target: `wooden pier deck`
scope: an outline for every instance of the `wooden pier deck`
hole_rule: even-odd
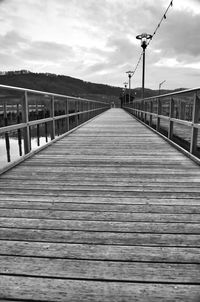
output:
[[[200,301],[200,167],[175,149],[124,111],[120,109],[110,109],[92,121],[11,170],[0,177],[0,301],[37,301],[124,302],[128,301],[153,302],[178,301],[183,302]]]

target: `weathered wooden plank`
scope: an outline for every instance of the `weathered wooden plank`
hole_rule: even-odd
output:
[[[184,222],[180,223],[157,223],[137,222],[121,222],[99,221],[95,220],[91,221],[71,220],[53,219],[38,219],[16,218],[0,218],[0,228],[19,228],[32,229],[59,230],[73,230],[90,231],[113,232],[146,233],[158,233],[159,229],[159,233],[192,234],[200,234],[200,223],[188,223]]]
[[[134,175],[133,170],[130,174],[114,173],[97,173],[99,174],[91,173],[69,173],[65,171],[61,172],[55,172],[53,173],[49,172],[48,175],[45,171],[35,172],[27,171],[22,174],[18,175],[18,171],[8,175],[6,174],[1,176],[1,182],[4,179],[8,181],[11,180],[26,180],[33,181],[37,179],[39,181],[65,181],[83,181],[87,181],[91,183],[100,182],[110,183],[109,182],[124,184],[122,183],[133,183],[131,182],[140,183],[147,183],[151,182],[164,183],[175,183],[175,185],[179,183],[199,183],[199,176],[192,175],[188,173],[187,175],[181,175],[174,173],[170,175],[166,174],[151,175],[151,172],[145,174],[139,173]]]
[[[98,221],[118,221],[129,222],[133,221],[138,222],[168,222],[166,223],[173,222],[196,223],[200,223],[200,214],[172,214],[158,213],[160,214],[154,213],[133,213],[111,212],[101,212],[93,211],[95,212],[90,211],[86,212],[87,211],[60,211],[52,210],[54,211],[48,210],[38,210],[16,209],[1,209],[0,213],[0,217],[36,218],[43,219],[47,218],[58,219],[68,219]]]
[[[160,284],[146,283],[114,282],[68,280],[44,278],[37,278],[13,276],[1,276],[1,286],[0,284],[1,291],[0,298],[24,300],[47,301],[51,302],[59,301],[64,302],[68,301],[79,302],[77,301],[94,302],[100,301],[109,302],[128,302],[132,301],[153,302],[157,302],[164,301],[162,302],[177,301],[186,302],[190,301],[194,302],[198,301],[199,295],[199,285]]]
[[[81,186],[85,187],[89,186],[93,188],[100,187],[107,188],[111,188],[115,187],[122,188],[122,187],[127,188],[131,187],[132,188],[136,187],[149,188],[157,187],[166,188],[164,187],[171,188],[199,188],[200,182],[189,181],[182,181],[176,182],[175,179],[166,181],[167,180],[159,181],[147,181],[143,180],[143,181],[132,179],[126,181],[123,179],[116,179],[111,180],[97,179],[91,182],[91,179],[87,180],[77,179],[71,180],[65,179],[67,180],[60,180],[54,179],[56,180],[42,179],[39,180],[34,178],[32,179],[26,179],[28,178],[24,179],[22,184],[22,179],[10,179],[2,180],[0,181],[1,189],[10,186],[17,188],[21,188],[23,185],[25,188],[33,185],[37,187],[41,187],[41,185],[47,186],[52,188],[57,188],[61,189],[73,186],[73,188],[77,186],[80,188]]]
[[[117,245],[79,244],[35,242],[21,241],[11,241],[1,240],[0,249],[0,255],[21,256],[56,258],[76,259],[107,260],[151,262],[161,262],[165,263],[169,262],[174,263],[200,263],[199,248],[171,247],[142,246],[123,246]]]
[[[52,162],[50,166],[49,164],[49,160],[54,158],[41,159],[43,160],[37,161],[32,161],[28,164],[29,168],[31,166],[35,167],[56,166],[64,166],[69,167],[73,166],[83,167],[92,166],[96,166],[119,167],[117,166],[124,167],[147,167],[158,168],[156,167],[168,168],[173,167],[182,168],[182,167],[190,169],[192,167],[188,164],[187,166],[181,163],[181,161],[179,164],[175,158],[174,161],[170,160],[166,163],[166,159],[164,158],[160,160],[155,160],[154,158],[150,159],[146,159],[142,158],[138,160],[139,159],[133,159],[129,160],[123,157],[123,159],[118,158],[118,159],[109,158],[104,160],[103,157],[100,161],[100,158],[88,158],[88,155],[87,158],[81,160],[81,159],[76,158],[72,159],[60,158],[55,162],[57,163]],[[151,161],[151,164],[149,164],[149,161]]]
[[[199,177],[187,175],[183,176],[173,175],[169,176],[161,175],[158,177],[155,176],[150,179],[148,175],[143,177],[130,174],[130,176],[117,174],[118,175],[106,174],[100,174],[96,175],[96,177],[92,174],[88,175],[87,172],[84,176],[83,172],[81,175],[64,173],[60,173],[48,174],[42,172],[40,173],[23,173],[22,175],[18,175],[13,173],[10,177],[1,177],[1,185],[7,182],[16,183],[20,182],[29,183],[41,183],[41,180],[45,184],[59,183],[76,184],[88,184],[101,185],[105,184],[110,185],[121,185],[126,184],[126,186],[136,184],[139,186],[143,184],[155,186],[160,184],[164,186],[174,184],[174,186],[195,186],[200,184]]]
[[[98,280],[136,282],[152,282],[167,283],[200,284],[200,264],[191,264],[183,263],[185,264],[141,262],[110,261],[88,260],[41,258],[4,256],[0,256],[0,274],[7,274],[28,276],[61,278]]]
[[[179,186],[175,186],[167,184],[163,185],[163,184],[158,185],[144,184],[137,185],[137,183],[133,185],[111,185],[91,184],[85,185],[81,184],[79,185],[75,184],[69,186],[67,182],[62,184],[61,183],[57,184],[46,183],[34,184],[34,182],[32,184],[20,183],[16,184],[12,183],[8,184],[9,183],[1,183],[1,192],[7,189],[12,190],[16,190],[16,192],[21,190],[32,190],[34,185],[34,190],[38,190],[61,191],[82,191],[86,190],[87,191],[97,191],[119,192],[123,191],[128,192],[138,192],[142,191],[161,192],[184,192],[188,193],[193,192],[200,193],[200,184],[192,184],[188,186],[181,185]]]
[[[192,201],[188,201],[187,204],[182,203],[181,205],[177,205],[178,202],[174,201],[176,204],[172,204],[167,200],[163,204],[158,200],[159,203],[151,203],[148,199],[148,202],[142,204],[142,202],[137,204],[137,200],[135,204],[134,204],[132,199],[129,200],[129,203],[122,204],[106,202],[102,199],[102,203],[95,203],[89,202],[83,200],[79,202],[75,200],[70,202],[66,200],[61,201],[63,202],[58,201],[38,200],[22,201],[16,198],[13,200],[0,200],[0,208],[5,209],[23,209],[34,210],[32,209],[40,210],[75,211],[84,211],[109,212],[134,213],[153,213],[176,214],[200,214],[200,200],[197,205],[193,205]]]
[[[0,194],[6,196],[11,194],[20,197],[25,195],[34,196],[45,196],[58,197],[56,196],[65,197],[96,197],[107,197],[107,198],[111,197],[116,198],[118,197],[125,198],[129,197],[132,198],[136,197],[141,198],[173,198],[173,199],[177,198],[181,198],[186,199],[195,198],[199,199],[199,193],[194,191],[195,192],[181,192],[180,188],[178,192],[171,192],[159,191],[159,189],[153,193],[151,190],[147,191],[138,190],[134,191],[122,191],[90,190],[72,190],[74,189],[68,190],[50,190],[50,188],[45,190],[31,188],[33,189],[2,189]]]
[[[159,196],[149,197],[150,196],[142,197],[112,197],[107,196],[102,197],[98,196],[59,196],[37,195],[33,196],[25,194],[21,195],[9,194],[9,193],[5,195],[0,193],[0,200],[7,201],[14,201],[19,202],[17,201],[36,202],[50,202],[54,204],[59,202],[74,203],[78,203],[82,204],[86,203],[101,204],[106,204],[108,203],[113,205],[117,204],[117,205],[121,204],[122,205],[129,204],[154,205],[159,203],[161,205],[187,205],[198,206],[200,202],[199,196],[190,198],[186,197],[178,198],[180,197],[175,198],[171,198],[163,196]]]
[[[31,173],[40,172],[48,172],[52,173],[56,172],[75,173],[89,173],[87,174],[94,173],[122,173],[127,174],[131,173],[135,175],[140,174],[140,175],[145,174],[152,174],[161,175],[164,173],[171,175],[180,175],[185,176],[186,170],[188,170],[188,174],[192,176],[200,176],[200,172],[199,169],[193,169],[191,166],[191,169],[186,169],[178,167],[174,167],[173,165],[169,166],[167,164],[163,166],[159,165],[152,165],[144,164],[122,166],[119,164],[118,166],[114,165],[108,165],[104,164],[96,166],[96,163],[87,163],[80,167],[79,165],[75,166],[76,165],[68,165],[64,164],[59,166],[59,165],[54,164],[43,167],[34,165],[27,165],[25,166],[21,165],[20,170],[22,172],[29,172],[31,166]],[[160,170],[162,167],[162,171]]]
[[[135,245],[146,246],[158,246],[191,247],[200,247],[200,234],[167,234],[139,233],[126,233],[112,232],[90,231],[76,231],[54,230],[21,229],[7,228],[0,228],[0,239],[5,240],[19,240],[24,241],[47,242],[73,243],[90,244],[97,244],[116,245],[137,246]]]

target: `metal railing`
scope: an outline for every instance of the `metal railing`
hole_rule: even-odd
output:
[[[110,108],[110,104],[103,102],[57,94],[26,89],[2,85],[0,85],[0,169],[12,161],[18,159],[22,156],[31,153],[31,151],[38,148],[38,147],[54,140],[61,135],[69,131],[90,119]]]
[[[194,88],[196,89],[185,90],[173,93],[137,100],[135,100],[131,103],[125,103],[122,107],[140,120],[163,135],[169,140],[177,144],[191,154],[199,158],[200,156],[200,88]]]

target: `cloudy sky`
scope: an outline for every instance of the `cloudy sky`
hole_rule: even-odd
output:
[[[128,78],[125,71],[134,70],[141,52],[140,41],[135,38],[138,34],[146,32],[152,35],[171,0],[0,0],[0,70],[4,71],[11,70],[27,69],[36,72],[47,72],[67,75],[88,81],[107,84],[121,87]],[[159,29],[147,49],[146,54],[146,88],[158,89],[159,83],[166,80],[162,88],[171,88],[186,87],[191,88],[200,86],[200,0],[173,0],[173,5],[167,13],[167,19],[163,21]],[[141,63],[132,79],[132,87],[141,87],[141,73],[142,65]]]

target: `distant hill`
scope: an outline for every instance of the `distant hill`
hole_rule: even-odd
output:
[[[91,83],[78,79],[72,77],[47,73],[34,73],[27,71],[21,70],[23,71],[11,71],[4,73],[0,73],[0,84],[19,87],[55,93],[91,99],[96,99],[111,102],[109,101],[118,100],[121,91],[121,87],[115,87],[107,85]]]
[[[42,91],[43,91],[73,96],[110,102],[115,101],[115,103],[119,103],[119,98],[122,92],[122,88],[107,85],[88,82],[68,76],[52,74],[50,73],[35,73],[25,70],[21,70],[17,71],[0,72],[0,84],[19,87]],[[158,94],[158,91],[153,90],[149,89],[145,89],[145,96],[148,97],[153,96]],[[134,96],[138,98],[141,97],[141,88],[137,88],[132,91]],[[167,93],[172,92],[171,90],[161,90],[161,93]]]

